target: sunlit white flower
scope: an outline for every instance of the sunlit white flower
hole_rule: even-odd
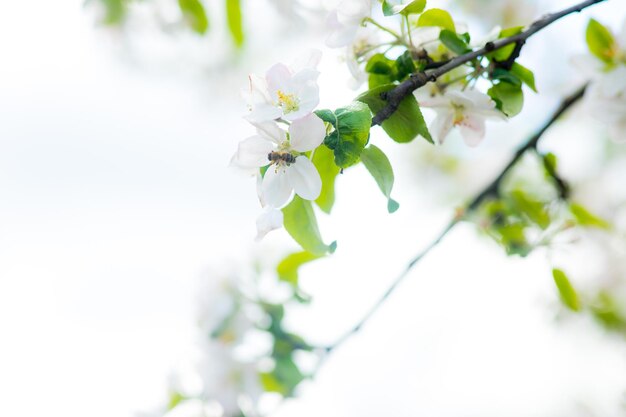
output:
[[[258,168],[270,165],[264,175],[261,186],[261,198],[264,205],[276,208],[284,206],[290,199],[294,192],[304,199],[313,200],[317,198],[321,191],[321,178],[312,162],[302,153],[310,151],[316,148],[323,142],[326,132],[323,121],[313,113],[303,118],[295,121],[289,126],[289,133],[282,130],[275,122],[268,122],[261,124],[257,124],[257,135],[248,138],[241,142],[237,151],[231,163],[243,169]]]
[[[311,113],[319,103],[319,89],[317,83],[319,72],[316,68],[321,58],[321,53],[313,50],[307,58],[291,66],[280,63],[272,66],[266,73],[264,78],[253,74],[249,75],[249,88],[243,92],[249,112],[244,118],[253,123],[260,123],[281,118],[291,121],[301,118]]]
[[[505,116],[495,108],[495,102],[488,96],[475,90],[462,91],[456,90],[449,90],[442,95],[416,94],[420,106],[434,109],[437,115],[430,126],[430,132],[439,143],[443,143],[452,128],[457,126],[467,146],[477,146],[485,136],[485,123],[486,119],[506,120]]]
[[[335,48],[349,45],[353,42],[364,19],[370,16],[372,7],[372,0],[343,0],[336,9],[329,14],[326,24],[330,32],[326,40],[327,47]]]

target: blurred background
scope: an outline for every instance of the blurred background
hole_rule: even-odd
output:
[[[227,169],[238,142],[254,132],[240,117],[246,111],[239,94],[250,72],[262,73],[275,62],[289,62],[308,48],[321,48],[320,108],[337,108],[358,94],[349,88],[342,52],[325,48],[323,21],[331,2],[250,0],[243,2],[243,45],[229,33],[221,2],[206,1],[210,27],[204,36],[184,25],[174,1],[137,1],[118,16],[113,2],[54,1],[0,2],[0,404],[2,416],[134,416],[159,405],[166,394],[168,377],[176,369],[187,366],[197,343],[198,300],[204,284],[220,271],[258,262],[272,267],[284,254],[297,249],[284,230],[272,233],[261,243],[253,243],[258,206],[254,181]],[[460,225],[426,258],[365,328],[332,355],[314,380],[301,383],[297,397],[277,407],[274,416],[551,416],[626,416],[626,341],[620,332],[608,331],[590,316],[564,314],[550,271],[556,261],[578,285],[591,290],[623,281],[626,259],[619,254],[609,257],[601,245],[569,244],[584,237],[570,235],[560,247],[538,250],[525,258],[511,257],[469,223]],[[337,182],[337,202],[333,216],[318,216],[324,237],[339,241],[336,254],[302,268],[300,282],[313,302],[288,310],[288,325],[318,344],[330,343],[359,320],[415,253],[431,241],[458,207],[496,175],[516,148],[585,77],[570,63],[571,56],[585,52],[584,28],[590,15],[618,31],[626,14],[623,2],[614,0],[569,17],[528,41],[521,62],[535,71],[540,95],[528,95],[524,112],[510,122],[490,125],[487,138],[478,149],[467,149],[457,135],[438,148],[421,141],[401,146],[374,132],[372,140],[389,155],[396,173],[394,198],[402,204],[399,212],[388,215],[384,199],[362,165],[350,169]],[[602,128],[577,109],[572,117],[549,132],[541,146],[558,154],[563,176],[576,185],[577,199],[624,227],[626,150],[608,140]],[[572,1],[477,1],[436,2],[483,35],[497,22],[526,24],[540,14],[570,5]],[[605,238],[590,232],[592,243]]]

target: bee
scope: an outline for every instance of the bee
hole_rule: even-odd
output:
[[[281,152],[273,151],[268,154],[268,160],[272,163],[280,164],[281,162],[286,164],[289,165],[295,162],[296,158],[297,157],[288,152]]]

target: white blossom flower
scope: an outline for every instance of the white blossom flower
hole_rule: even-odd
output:
[[[362,23],[364,19],[370,16],[372,7],[372,0],[343,0],[336,9],[331,12],[327,18],[326,25],[330,32],[326,40],[326,45],[332,48],[336,48],[350,45],[354,40],[357,35],[358,30],[362,27]]]
[[[462,91],[458,90],[450,90],[441,95],[434,95],[419,93],[419,89],[416,95],[420,106],[434,109],[437,115],[430,126],[430,132],[439,143],[443,143],[452,128],[457,126],[466,144],[472,147],[477,146],[485,136],[485,119],[507,120],[505,116],[495,108],[495,102],[488,96],[475,90]]]
[[[263,391],[258,370],[254,364],[236,358],[233,349],[226,345],[208,340],[204,345],[201,345],[202,358],[199,364],[198,371],[203,382],[202,397],[210,401],[217,401],[222,408],[224,417],[235,417],[241,414],[241,402],[244,398],[250,403],[255,404],[258,400]]]
[[[379,32],[369,27],[359,30],[352,44],[346,47],[346,62],[349,70],[353,78],[351,81],[350,86],[355,89],[359,88],[363,83],[367,81],[368,75],[363,69],[362,62],[366,62],[372,56],[377,52],[375,47],[380,44]]]
[[[272,66],[266,73],[264,78],[253,74],[249,75],[249,88],[243,92],[244,99],[246,100],[249,112],[244,118],[253,123],[260,123],[281,118],[291,121],[301,118],[311,113],[319,103],[319,89],[317,83],[319,72],[316,68],[321,58],[321,51],[313,50],[308,57],[291,66],[280,63]]]
[[[622,65],[592,82],[585,94],[585,104],[591,115],[598,120],[608,126],[610,138],[618,142],[626,142],[626,66]]]
[[[270,165],[263,178],[261,186],[261,196],[262,204],[275,208],[280,208],[288,202],[294,192],[304,199],[313,200],[317,198],[321,191],[321,178],[314,165],[306,156],[301,154],[315,149],[323,142],[326,132],[323,121],[313,113],[295,121],[290,125],[288,134],[274,122],[268,122],[257,125],[257,135],[248,138],[241,142],[237,151],[231,163],[243,169],[258,168]]]

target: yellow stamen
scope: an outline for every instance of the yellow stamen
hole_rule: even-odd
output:
[[[286,94],[278,89],[277,93],[278,99],[278,105],[282,107],[285,113],[288,113],[299,110],[299,104],[297,98],[292,94]]]

